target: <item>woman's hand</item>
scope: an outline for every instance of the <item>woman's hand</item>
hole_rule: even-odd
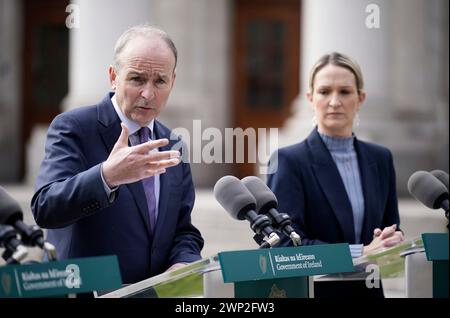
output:
[[[394,224],[392,226],[386,227],[382,230],[377,227],[374,231],[374,238],[369,245],[364,246],[363,251],[363,255],[369,254],[377,250],[382,248],[386,248],[394,246],[398,244],[404,240],[403,233],[400,231],[396,231],[398,225]]]

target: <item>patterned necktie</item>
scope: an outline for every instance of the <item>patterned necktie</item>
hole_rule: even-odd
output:
[[[155,224],[156,220],[155,221],[156,209],[156,202],[154,184],[154,176],[150,176],[142,180],[143,185],[147,203],[150,220],[151,226],[152,231],[154,231]],[[139,132],[140,143],[144,143],[149,141],[149,137],[150,129],[147,127],[142,127]]]

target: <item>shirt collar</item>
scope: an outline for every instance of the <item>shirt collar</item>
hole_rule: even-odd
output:
[[[330,136],[323,134],[319,133],[319,134],[326,146],[330,151],[352,151],[354,148],[354,141],[355,135],[353,134],[349,137],[338,137]]]
[[[141,127],[140,125],[135,122],[124,115],[121,109],[118,104],[115,93],[111,98],[111,101],[113,105],[115,110],[121,121],[121,122],[125,124],[129,131],[130,136],[136,133]],[[152,119],[152,120],[147,126],[150,130],[153,135],[154,122],[154,119]]]

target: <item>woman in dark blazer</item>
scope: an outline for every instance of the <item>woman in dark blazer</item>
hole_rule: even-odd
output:
[[[365,98],[362,73],[357,63],[345,55],[338,53],[332,53],[324,56],[316,63],[311,72],[309,90],[306,95],[313,107],[315,114],[313,120],[315,127],[306,140],[288,147],[279,149],[272,157],[269,171],[275,172],[268,177],[268,184],[278,198],[280,212],[288,213],[292,217],[294,229],[301,235],[303,245],[349,242],[352,256],[358,257],[380,248],[392,246],[403,240],[402,232],[398,230],[399,218],[396,190],[395,172],[391,153],[387,148],[357,139],[353,132],[353,124],[357,119],[359,109]],[[382,288],[367,289],[364,281],[347,281],[345,282],[323,282],[315,284],[315,297],[383,297]],[[284,238],[284,243],[289,244],[288,238]]]

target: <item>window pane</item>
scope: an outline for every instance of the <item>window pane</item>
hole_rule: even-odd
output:
[[[283,47],[285,32],[285,27],[282,21],[249,21],[246,25],[246,31],[247,55],[245,58],[248,91],[246,93],[248,106],[255,108],[281,108],[283,104],[283,74],[284,70],[283,51]]]
[[[34,29],[33,44],[32,71],[33,77],[31,85],[32,93],[32,102],[35,109],[36,113],[47,112],[58,112],[61,101],[65,97],[68,92],[68,56],[69,34],[68,29],[63,26],[39,25]]]

